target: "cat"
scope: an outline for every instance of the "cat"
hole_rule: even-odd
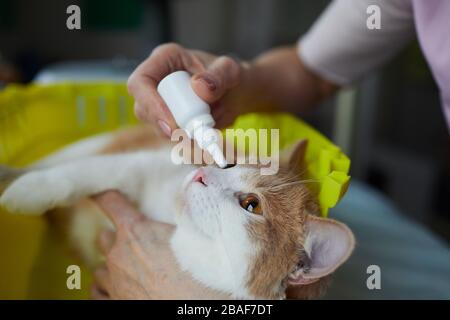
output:
[[[75,144],[24,170],[0,166],[0,204],[12,212],[41,214],[54,208],[63,207],[66,215],[72,217],[66,232],[86,260],[93,260],[97,254],[93,240],[100,228],[111,226],[106,217],[87,197],[111,189],[118,190],[128,197],[147,217],[177,226],[171,240],[171,248],[180,267],[205,286],[228,294],[233,299],[256,299],[315,298],[323,294],[327,287],[329,277],[352,253],[355,241],[353,234],[345,224],[331,219],[319,217],[317,201],[307,187],[308,182],[300,179],[304,167],[303,159],[307,145],[305,140],[295,143],[281,154],[279,173],[269,176],[261,175],[257,165],[237,165],[224,169],[214,166],[174,165],[170,157],[172,145],[158,138],[145,126],[94,137]]]

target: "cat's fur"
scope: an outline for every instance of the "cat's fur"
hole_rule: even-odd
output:
[[[257,166],[240,165],[224,170],[214,166],[198,167],[190,165],[173,165],[170,156],[171,145],[161,142],[148,129],[138,128],[94,138],[71,147],[48,158],[25,172],[0,167],[0,185],[8,185],[0,199],[0,203],[12,212],[41,213],[56,207],[70,207],[69,212],[72,218],[68,232],[86,259],[92,260],[96,255],[94,239],[99,229],[107,225],[104,218],[92,203],[79,200],[88,196],[111,189],[119,190],[135,203],[144,214],[156,220],[178,225],[170,245],[181,267],[191,273],[193,277],[205,285],[229,294],[235,298],[248,298],[279,299],[287,297],[304,298],[313,298],[322,293],[327,279],[350,255],[354,246],[354,234],[344,225],[334,220],[317,217],[318,206],[305,184],[298,181],[306,145],[305,141],[295,144],[282,159],[280,171],[275,175],[262,177]],[[263,214],[259,215],[248,212],[239,205],[236,193],[255,193],[261,199]],[[202,184],[192,177],[202,175]]]

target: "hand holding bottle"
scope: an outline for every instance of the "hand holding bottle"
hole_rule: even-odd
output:
[[[140,120],[147,122],[155,122],[168,137],[173,129],[178,127],[169,109],[157,91],[157,86],[162,79],[175,71],[184,70],[191,74],[191,85],[196,94],[211,107],[212,116],[220,126],[230,124],[236,115],[228,107],[226,114],[223,98],[228,92],[239,84],[245,67],[227,56],[218,57],[204,52],[186,49],[179,45],[171,43],[158,46],[146,60],[140,64],[130,77],[128,81],[128,90],[135,99],[135,113]]]

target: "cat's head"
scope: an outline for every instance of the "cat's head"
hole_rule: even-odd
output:
[[[287,290],[292,297],[312,298],[322,289],[320,282],[337,269],[350,255],[354,246],[354,238],[352,232],[343,224],[333,220],[318,217],[318,207],[316,201],[306,186],[308,181],[300,182],[306,141],[301,141],[288,150],[282,158],[279,172],[275,175],[267,176],[261,175],[258,166],[239,165],[226,169],[211,166],[198,168],[188,176],[183,187],[183,211],[179,218],[177,231],[172,244],[182,266],[203,283],[239,298],[284,298]]]

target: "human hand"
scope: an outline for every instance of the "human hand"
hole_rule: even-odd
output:
[[[232,108],[234,104],[226,102],[224,98],[233,89],[237,90],[247,68],[247,64],[238,62],[226,56],[216,56],[205,52],[186,49],[177,44],[170,43],[161,45],[154,49],[150,56],[138,66],[128,79],[128,90],[135,100],[135,112],[140,121],[155,123],[161,128],[164,134],[170,137],[171,133],[177,126],[168,108],[156,90],[158,83],[166,76],[173,72],[180,70],[185,70],[192,74],[191,84],[196,94],[211,106],[211,111],[218,127],[222,127],[231,123],[237,115],[237,108]]]
[[[96,201],[113,222],[116,228],[116,232],[110,231],[103,231],[100,235],[98,244],[106,260],[106,265],[97,269],[94,276],[94,283],[92,289],[92,298],[99,300],[108,299],[225,299],[227,296],[204,287],[193,279],[189,274],[180,270],[170,247],[170,239],[174,231],[174,227],[170,225],[153,221],[147,218],[139,212],[118,192],[111,191],[95,197]]]

